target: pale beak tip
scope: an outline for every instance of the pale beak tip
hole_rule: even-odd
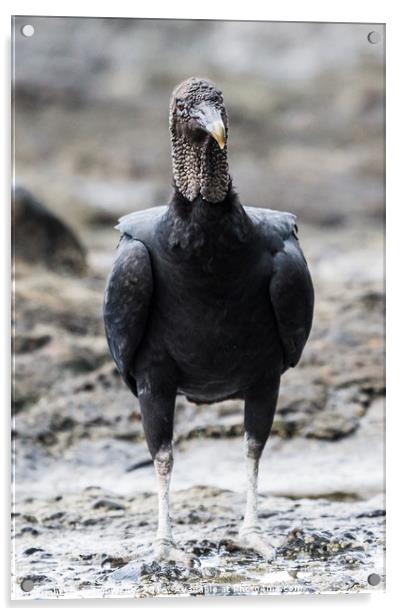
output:
[[[207,130],[210,134],[215,140],[218,144],[221,150],[223,150],[225,146],[226,142],[226,138],[225,129],[224,125],[222,121],[219,121],[207,126]]]

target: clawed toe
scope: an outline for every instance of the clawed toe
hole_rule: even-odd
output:
[[[185,552],[177,547],[172,540],[166,540],[157,540],[155,543],[154,556],[156,561],[161,562],[173,562],[181,564],[187,567],[192,567],[195,563],[197,559],[189,555]]]
[[[263,537],[262,532],[256,529],[240,531],[239,536],[239,540],[241,545],[246,548],[254,551],[264,558],[267,562],[271,562],[275,559],[276,551],[274,547],[267,541]]]

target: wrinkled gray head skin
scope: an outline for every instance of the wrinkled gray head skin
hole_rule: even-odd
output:
[[[221,91],[208,79],[191,77],[178,85],[173,91],[170,103],[170,113],[169,122],[171,134],[173,173],[175,184],[180,193],[190,202],[200,195],[207,201],[211,203],[218,203],[224,200],[227,193],[230,181],[227,160],[227,147],[228,121]]]

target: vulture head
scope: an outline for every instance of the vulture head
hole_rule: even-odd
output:
[[[222,93],[212,82],[207,79],[196,78],[192,77],[179,84],[174,90],[171,98],[170,111],[170,119],[171,131],[177,136],[186,137],[190,142],[201,145],[211,139],[215,140],[221,150],[225,147],[227,132],[227,118]]]
[[[223,99],[222,93],[209,79],[192,77],[177,85],[173,91],[170,102],[170,115],[169,120],[172,145],[173,175],[176,188],[190,202],[199,196],[208,201],[214,203],[222,201],[226,196],[230,180],[226,157],[226,145],[228,129],[228,121]]]

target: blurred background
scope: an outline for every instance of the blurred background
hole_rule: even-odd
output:
[[[60,577],[66,594],[78,591],[72,572],[88,582],[87,593],[94,595],[93,575],[104,574],[97,542],[100,535],[111,563],[123,562],[135,545],[137,526],[149,542],[156,524],[153,473],[143,439],[137,400],[123,387],[110,358],[105,341],[101,313],[103,291],[118,240],[114,225],[121,214],[166,203],[172,190],[168,116],[169,97],[175,84],[192,75],[211,78],[223,92],[229,117],[229,160],[232,177],[243,204],[290,211],[298,216],[299,236],[316,286],[316,311],[312,335],[299,367],[285,375],[271,442],[264,455],[260,483],[264,507],[287,511],[287,522],[275,517],[279,536],[303,512],[317,532],[321,525],[335,533],[353,531],[359,557],[348,569],[343,560],[327,562],[310,583],[316,591],[364,586],[369,568],[382,568],[383,528],[383,408],[384,386],[383,340],[384,124],[384,26],[376,24],[275,23],[159,20],[15,17],[14,56],[14,173],[17,186],[14,202],[14,428],[17,576],[30,571],[32,560],[26,553],[63,531],[64,545],[55,541],[50,560],[41,554],[39,594],[45,596]],[[190,511],[214,496],[214,508],[228,491],[230,518],[241,518],[242,408],[236,401],[201,408],[177,399],[176,462],[173,480],[182,541],[217,533],[213,520],[201,515],[196,531],[187,529]],[[90,559],[70,557],[82,548],[83,532]],[[20,29],[29,22],[36,34],[24,38]],[[380,34],[375,45],[367,39],[371,30]],[[323,523],[323,508],[331,519]],[[367,513],[364,532],[360,520]]]

